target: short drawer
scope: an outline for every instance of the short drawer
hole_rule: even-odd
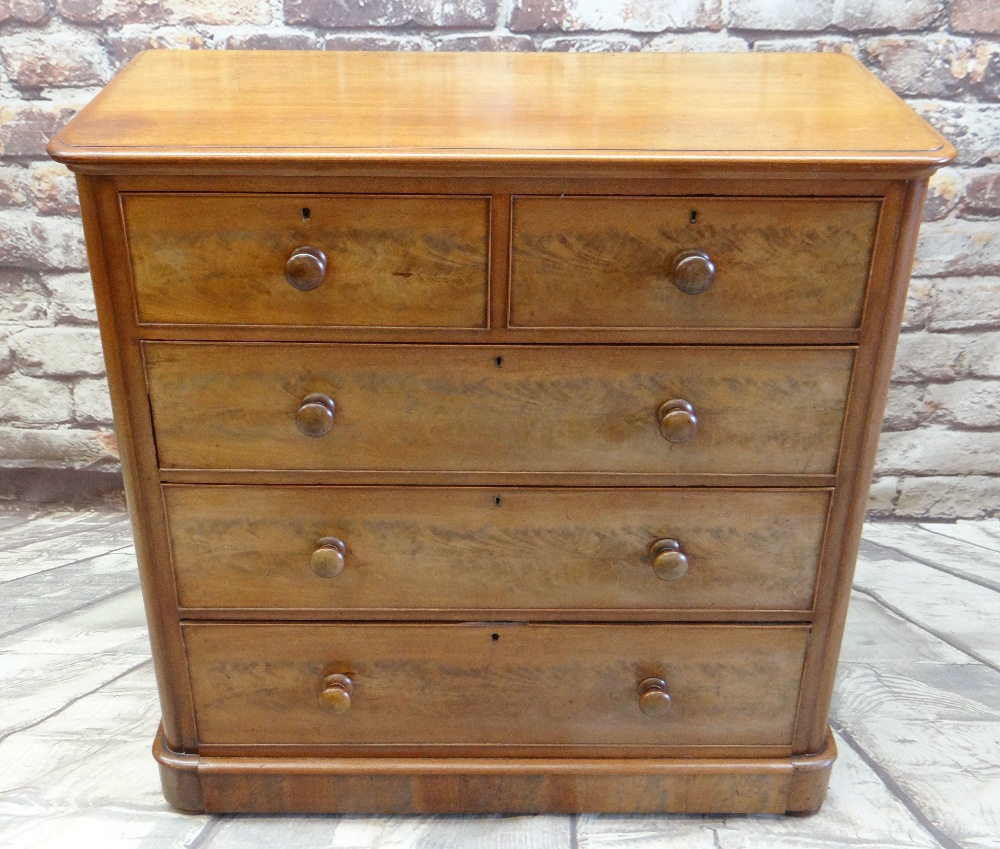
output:
[[[831,474],[835,469],[854,352],[852,348],[511,346],[148,343],[144,347],[159,462],[163,468],[470,472],[739,473]]]
[[[487,312],[489,199],[480,197],[403,196],[323,196],[267,194],[125,194],[122,200],[139,320],[145,323],[477,328],[485,326]]]
[[[576,327],[855,328],[861,318],[880,208],[879,200],[839,199],[548,197],[517,197],[513,205],[510,311],[512,327]],[[715,268],[710,287],[696,294],[688,292],[705,284],[703,257],[686,260],[695,275],[686,282],[675,271],[675,262],[691,250],[705,253]]]
[[[643,610],[768,611],[810,611],[830,495],[828,490],[645,489],[550,489],[446,487],[167,486],[164,491],[180,606],[188,608],[296,609],[453,618],[460,611],[490,616],[500,612]]]
[[[245,624],[189,623],[182,626],[189,660],[198,735],[202,744],[431,746],[435,745],[720,746],[790,746],[808,629],[804,626],[396,624]]]

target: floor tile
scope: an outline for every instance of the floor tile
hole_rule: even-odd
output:
[[[26,542],[10,548],[3,548],[5,534],[0,534],[0,584],[83,561],[133,546],[133,540],[129,523],[122,515],[115,522],[82,526],[74,523],[65,533],[58,532],[49,537]]]
[[[953,540],[934,532],[908,525],[893,523],[881,523],[866,526],[865,539],[862,544],[862,559],[869,561],[888,561],[896,559],[902,562],[919,562],[930,568],[984,584],[1000,591],[1000,553],[959,540]]]
[[[974,521],[960,521],[953,523],[923,523],[919,527],[929,533],[964,542],[989,550],[1000,553],[1000,518]]]
[[[648,816],[580,816],[578,828],[579,849],[661,849],[666,846],[699,849],[810,849],[846,846],[874,849],[884,847],[937,847],[938,843],[851,748],[839,741],[839,758],[834,767],[827,799],[821,811],[812,817],[798,818],[783,816],[696,817]]]
[[[832,714],[834,723],[865,751],[886,778],[934,830],[939,831],[957,846],[1000,846],[1000,674],[984,667],[967,665],[891,664],[884,665],[846,664],[840,671]]]
[[[19,599],[19,603],[6,610],[0,625],[0,638],[35,624],[78,609],[86,605],[139,585],[134,549],[130,545],[118,550],[86,558],[50,569],[38,571],[2,584],[2,592]]]
[[[855,576],[856,588],[913,622],[917,623],[973,657],[997,666],[1000,662],[1000,593],[949,574],[914,563],[891,560],[872,561],[866,557],[860,557]]]
[[[841,662],[883,661],[937,663],[976,663],[972,658],[942,641],[933,638],[925,631],[890,611],[867,596],[854,592],[851,599],[841,654]]]
[[[414,849],[548,849],[571,849],[571,818],[567,816],[481,816],[328,817],[318,816],[292,817],[265,817],[235,816],[221,818],[199,849],[272,849],[285,846],[297,849]]]

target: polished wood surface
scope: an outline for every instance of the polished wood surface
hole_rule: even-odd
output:
[[[487,319],[489,199],[452,197],[341,197],[298,195],[134,194],[124,195],[123,206],[140,322],[273,324],[280,325],[483,327]],[[321,282],[306,290],[289,283],[287,263],[302,248],[322,251],[326,259]]]
[[[814,812],[822,801],[833,756],[827,716],[860,528],[927,178],[955,150],[853,60],[842,56],[256,54],[226,52],[144,54],[53,140],[49,150],[77,173],[163,710],[163,737],[155,744],[167,798],[181,809],[222,811],[531,812],[559,811]]]
[[[803,626],[595,625],[419,624],[241,624],[189,623],[184,626],[200,740],[207,745],[269,744],[438,747],[457,744],[501,746],[594,747],[595,756],[605,746],[790,746],[807,631]],[[350,710],[331,716],[317,697],[330,673],[348,675],[353,683]],[[639,684],[650,676],[667,680],[672,704],[670,713],[652,718],[641,711]]]
[[[510,325],[520,327],[859,327],[880,208],[878,201],[838,199],[518,197],[513,200]],[[680,289],[674,265],[680,253],[703,250],[714,266],[711,283],[693,278]]]
[[[755,348],[559,347],[228,345],[147,343],[144,348],[160,465],[165,468],[244,469],[314,469],[571,472],[824,474],[834,473],[854,352],[847,348]],[[329,395],[337,403],[337,421],[324,439],[304,437],[292,423],[302,399],[315,391]],[[697,435],[678,445],[662,438],[656,413],[663,402],[679,396],[689,399],[698,413]]]
[[[677,163],[766,161],[773,167],[856,164],[863,169],[882,167],[933,168],[954,156],[953,148],[852,58],[842,54],[689,54],[375,53],[337,52],[152,51],[143,54],[52,140],[50,154],[79,168],[128,166],[135,169],[172,161],[188,166],[241,167],[249,158],[259,163],[305,159],[315,168],[325,162],[483,161],[493,163],[520,161],[626,160]]]
[[[712,610],[810,610],[829,500],[826,490],[582,489],[395,487],[293,487],[165,486],[164,491],[180,604],[185,607],[350,610],[392,609],[412,615],[450,616],[449,611],[640,609],[665,612],[678,608]],[[669,536],[680,541],[690,565],[685,575],[669,581],[658,579],[648,546]],[[311,565],[318,540],[332,536],[345,543],[343,569],[331,578],[318,577]]]
[[[211,757],[176,753],[165,747],[161,729],[154,742],[153,753],[160,767],[167,800],[179,810],[217,812],[236,810],[259,813],[317,812],[403,814],[436,811],[444,813],[575,813],[579,812],[634,813],[799,813],[815,809],[822,802],[838,749],[831,733],[817,754],[787,758],[738,757],[572,758],[373,757]]]

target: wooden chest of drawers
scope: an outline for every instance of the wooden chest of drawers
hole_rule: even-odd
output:
[[[132,513],[164,718],[154,749],[168,799],[180,809],[220,811],[549,811],[810,812],[821,804],[835,754],[827,717],[849,588],[927,176],[955,151],[850,58],[836,55],[447,55],[161,52],[143,54],[51,142],[50,154],[77,171],[128,496]]]

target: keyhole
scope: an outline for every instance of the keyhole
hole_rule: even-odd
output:
[[[301,208],[302,217],[304,221],[310,220],[311,214],[311,209],[307,207]]]
[[[501,356],[496,356],[495,359],[495,364],[497,368],[501,368],[503,365],[503,357]]]
[[[502,504],[502,497],[498,496],[497,495],[494,499],[494,503],[496,507],[500,507]]]
[[[494,632],[491,636],[492,641],[496,642],[500,640],[499,634],[495,633]]]
[[[690,223],[695,224],[697,221],[698,214],[697,210],[690,210]]]

